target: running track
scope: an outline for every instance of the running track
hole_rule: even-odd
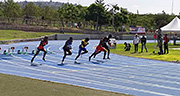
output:
[[[153,60],[142,59],[123,56],[116,55],[111,53],[111,60],[102,60],[102,53],[100,54],[94,59],[90,63],[88,60],[88,56],[94,51],[93,47],[100,41],[95,40],[91,40],[89,45],[87,47],[89,53],[84,55],[78,59],[78,62],[81,62],[81,64],[74,64],[74,59],[77,54],[79,43],[80,45],[80,40],[73,41],[73,56],[68,56],[65,60],[65,65],[59,66],[56,64],[60,64],[62,59],[63,54],[62,47],[65,41],[49,41],[49,45],[45,46],[48,50],[53,52],[53,54],[47,54],[46,59],[48,61],[44,62],[42,60],[42,54],[38,55],[35,59],[35,64],[43,64],[39,66],[30,66],[30,61],[33,55],[32,54],[22,55],[15,54],[11,55],[0,55],[0,73],[10,74],[25,77],[50,81],[55,82],[63,83],[80,86],[96,89],[109,91],[123,93],[140,96],[180,96],[180,64],[166,62]],[[36,49],[35,48],[40,42],[27,42],[23,43],[19,43],[7,45],[0,45],[2,49],[0,52],[2,54],[3,50],[9,48],[10,46],[14,46],[16,48],[15,51],[24,47],[27,46],[29,47],[28,53],[31,53],[32,49]],[[123,41],[118,41],[121,42]]]

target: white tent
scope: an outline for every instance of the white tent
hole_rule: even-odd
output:
[[[161,28],[162,32],[180,32],[180,19],[177,17],[175,17],[170,23],[165,26]]]

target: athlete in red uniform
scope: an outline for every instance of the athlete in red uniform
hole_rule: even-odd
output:
[[[40,45],[38,46],[37,51],[33,58],[31,60],[31,64],[33,62],[35,57],[39,54],[40,51],[44,51],[44,54],[42,59],[45,61],[45,57],[47,52],[46,51],[44,48],[44,46],[48,44],[48,37],[45,36],[43,40],[42,38]]]
[[[104,41],[103,40],[105,39],[101,39],[99,44],[96,48],[95,52],[89,57],[89,62],[91,59],[91,57],[102,51],[104,51],[104,55],[103,59],[105,59],[106,53],[106,51],[104,47],[102,47],[102,45]]]

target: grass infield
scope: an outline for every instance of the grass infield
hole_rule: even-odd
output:
[[[0,96],[131,96],[129,95],[128,95],[117,93],[105,91],[97,90],[92,89],[88,88],[81,87],[70,85],[58,83],[56,83],[45,81],[33,79],[22,77],[11,75],[1,74],[0,72]]]
[[[146,46],[147,46],[148,52],[145,51],[145,48],[141,54],[141,44],[139,44],[138,48],[138,52],[136,53],[134,53],[134,45],[131,44],[131,50],[129,51],[125,51],[124,48],[124,44],[117,44],[117,48],[115,49],[111,49],[111,53],[122,55],[133,57],[143,58],[150,59],[159,60],[168,61],[172,61],[174,62],[178,60],[179,62],[180,60],[180,45],[178,44],[179,45],[174,45],[170,43],[169,43],[168,47],[169,45],[169,54],[158,55],[159,49],[160,48],[156,47],[156,44],[152,43],[147,43]],[[155,51],[155,53],[152,52]]]
[[[37,38],[38,37],[51,35],[55,34],[59,34],[61,33],[53,32],[27,32],[15,30],[0,30],[0,35],[1,33],[0,38],[0,40],[9,40],[22,39]],[[80,33],[64,33],[66,34],[70,34],[71,35],[76,34],[74,35],[78,34],[82,34]]]

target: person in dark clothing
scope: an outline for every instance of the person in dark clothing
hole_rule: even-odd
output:
[[[164,41],[164,53],[165,55],[167,50],[167,55],[169,53],[168,46],[169,39],[166,33],[164,39],[163,37]]]
[[[174,34],[173,39],[173,44],[176,45],[177,35],[178,34]]]
[[[157,53],[160,55],[164,54],[163,53],[162,42],[162,38],[159,38],[159,43],[158,44],[160,52]]]
[[[130,44],[125,42],[124,45],[126,46],[124,47],[125,51],[130,51],[131,45]]]
[[[72,55],[71,48],[72,50],[71,44],[72,46],[73,38],[71,36],[65,43],[64,48],[63,46],[64,53],[63,60],[62,58],[62,63],[60,64],[64,64],[64,59],[65,59],[67,55]]]
[[[148,52],[146,46],[146,39],[144,35],[143,36],[141,39],[141,43],[142,47],[141,48],[141,52],[143,52],[143,46],[145,48],[146,52]]]
[[[158,29],[157,32],[157,47],[159,45],[160,41],[160,39],[162,39],[161,29]]]

